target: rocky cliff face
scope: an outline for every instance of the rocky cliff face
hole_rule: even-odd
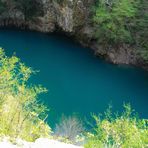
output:
[[[54,0],[42,0],[44,15],[39,17],[34,17],[33,19],[26,22],[25,21],[24,15],[21,11],[16,8],[14,1],[10,0],[4,0],[7,4],[7,11],[4,11],[0,16],[0,26],[10,26],[14,25],[15,26],[22,27],[25,25],[30,29],[45,32],[51,32],[57,29],[57,27],[61,29],[62,31],[67,32],[73,34],[77,31],[80,31],[85,28],[88,24],[88,19],[90,19],[90,9],[94,4],[94,0],[62,0],[61,2],[57,2]]]
[[[66,34],[71,35],[78,41],[82,44],[86,46],[90,47],[94,50],[95,54],[99,56],[103,56],[106,59],[116,64],[126,64],[139,65],[143,67],[147,67],[147,65],[140,57],[135,50],[128,46],[118,47],[118,49],[115,49],[111,48],[105,49],[100,45],[97,42],[93,35],[95,31],[93,26],[92,19],[93,15],[91,11],[93,6],[95,5],[95,0],[41,0],[41,1],[43,5],[43,12],[44,12],[42,16],[35,17],[30,20],[26,21],[23,13],[15,7],[15,3],[11,0],[4,0],[7,4],[7,11],[3,12],[0,16],[0,26],[2,27],[9,26],[13,26],[21,28],[27,28],[29,29],[47,33],[59,30],[66,33]]]

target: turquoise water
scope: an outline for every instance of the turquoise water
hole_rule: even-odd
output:
[[[109,104],[111,103],[113,107],[114,111],[122,111],[122,106],[123,102],[130,102],[133,108],[139,113],[140,117],[148,118],[148,112],[147,108],[148,102],[148,72],[141,69],[131,67],[123,66],[119,66],[110,64],[94,56],[92,51],[88,48],[84,48],[78,44],[75,43],[66,37],[59,35],[50,35],[39,33],[33,32],[29,32],[14,30],[8,30],[4,29],[0,31],[0,46],[4,48],[7,54],[9,55],[15,52],[18,57],[29,66],[33,67],[36,70],[41,70],[38,74],[32,77],[30,81],[33,83],[41,84],[49,90],[47,94],[41,96],[41,100],[45,102],[45,103],[50,109],[48,121],[52,124],[56,122],[62,113],[69,115],[73,113],[78,113],[82,118],[90,116],[90,112],[96,113],[105,111]]]

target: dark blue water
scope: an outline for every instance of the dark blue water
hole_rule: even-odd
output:
[[[109,104],[111,103],[113,107],[114,111],[122,111],[122,104],[125,102],[129,102],[135,110],[139,113],[140,117],[147,118],[148,116],[148,112],[147,108],[148,102],[148,72],[137,68],[113,65],[106,62],[94,56],[91,50],[83,47],[75,43],[66,37],[57,35],[49,35],[40,33],[11,30],[5,30],[0,30],[0,46],[4,48],[7,54],[9,55],[15,52],[18,57],[20,57],[23,62],[37,70],[41,71],[36,75],[31,78],[31,83],[41,84],[49,90],[47,94],[41,96],[42,101],[44,101],[51,111],[50,110],[48,121],[53,123],[57,122],[58,117],[63,113],[70,116],[73,112],[77,113],[82,117],[89,116],[91,111],[96,113],[105,111]]]

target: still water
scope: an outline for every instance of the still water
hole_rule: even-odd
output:
[[[35,75],[31,77],[30,82],[37,84],[41,84],[48,89],[48,93],[40,96],[40,100],[44,102],[50,109],[48,120],[48,122],[52,125],[57,122],[59,117],[63,114],[70,115],[73,113],[79,114],[81,118],[90,117],[90,112],[97,113],[101,113],[105,111],[109,104],[112,104],[113,110],[121,112],[123,103],[130,103],[135,110],[139,113],[140,117],[144,118],[148,118],[148,111],[147,107],[148,103],[148,72],[144,71],[144,70],[132,67],[122,66],[113,65],[106,62],[105,61],[94,56],[92,51],[88,48],[84,48],[80,45],[74,42],[68,38],[64,36],[52,34],[50,35],[34,32],[5,29],[0,30],[0,47],[3,47],[8,55],[15,53],[26,65],[31,67],[36,70],[41,71]]]

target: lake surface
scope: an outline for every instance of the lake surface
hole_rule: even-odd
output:
[[[90,117],[90,112],[97,113],[101,113],[105,111],[109,104],[112,104],[114,111],[122,111],[122,107],[123,103],[130,103],[135,110],[139,113],[140,117],[144,118],[148,118],[148,111],[147,107],[148,103],[148,72],[141,69],[130,67],[113,65],[106,62],[105,61],[94,56],[92,51],[88,48],[84,48],[78,44],[73,42],[69,38],[59,35],[49,35],[35,32],[12,30],[8,30],[4,29],[0,31],[0,46],[3,47],[8,55],[15,53],[28,66],[30,66],[36,70],[40,70],[41,71],[31,78],[30,82],[37,84],[41,84],[49,90],[47,94],[40,96],[41,100],[51,109],[49,114],[48,121],[52,125],[57,122],[62,113],[69,115],[73,113],[78,113],[82,118],[86,117]]]

